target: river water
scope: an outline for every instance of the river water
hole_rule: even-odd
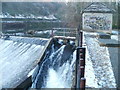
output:
[[[67,45],[62,45],[56,49],[54,45],[54,43],[51,48],[47,53],[43,61],[40,65],[38,69],[38,72],[35,77],[35,74],[33,74],[33,81],[31,89],[32,88],[71,88],[73,83],[73,76],[74,68],[76,57],[76,52],[74,46],[70,45],[71,44]]]

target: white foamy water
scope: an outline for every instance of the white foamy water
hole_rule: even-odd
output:
[[[67,53],[63,53],[65,48],[65,45],[61,46],[57,51],[53,51],[49,57],[48,58],[50,59],[45,59],[41,66],[41,67],[38,74],[37,75],[35,81],[33,83],[31,88],[40,88],[38,83],[40,83],[40,80],[43,80],[39,78],[44,78],[44,80],[42,82],[42,86],[40,87],[45,88],[71,88],[73,83],[72,84],[73,80],[73,73],[76,57],[76,51],[74,51],[72,55],[70,55],[68,60],[61,65],[60,64],[62,59],[62,55]],[[44,72],[45,72],[45,74],[41,74]],[[46,75],[46,77],[43,76]],[[54,50],[53,48],[52,50]],[[48,65],[49,64],[51,65]],[[47,67],[49,68],[46,68]],[[42,71],[43,69],[43,72]]]
[[[69,60],[60,67],[59,67],[57,71],[56,72],[53,68],[49,68],[48,73],[47,81],[46,88],[71,88],[72,87],[72,83],[73,81],[72,80],[73,76],[73,72],[74,64],[76,59],[75,54],[76,56],[76,51],[74,51],[73,56],[69,59],[72,59],[72,61],[73,62],[69,63]]]
[[[17,83],[21,81],[24,77],[27,77],[27,75],[30,71],[30,68],[31,70],[34,64],[35,66],[35,61],[39,58],[40,54],[44,47],[44,46],[39,45],[20,42],[10,40],[6,40],[0,39],[0,88],[14,88],[16,84]]]
[[[50,67],[49,72],[47,80],[47,84],[46,87],[49,88],[59,88],[57,87],[61,88],[65,87],[65,84],[64,83],[60,83],[62,82],[61,79],[56,71],[52,68],[51,69]]]

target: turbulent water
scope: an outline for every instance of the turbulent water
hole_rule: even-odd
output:
[[[0,39],[0,88],[13,88],[17,85],[16,84],[20,83],[23,78],[26,77],[36,64],[36,60],[39,59],[40,54],[44,47],[47,41],[46,39],[42,40],[33,38],[13,37],[10,37],[6,39]],[[32,82],[33,82],[31,87],[34,88],[70,88],[72,85],[73,67],[74,67],[75,59],[75,54],[76,54],[75,50],[75,46],[70,44],[66,45],[56,44],[55,43],[47,50],[46,54],[41,63],[38,64],[32,76]]]
[[[76,52],[74,46],[69,44],[70,45],[62,45],[56,49],[54,44],[53,46],[52,44],[52,47],[47,53],[43,61],[38,67],[35,72],[38,71],[38,73],[33,75],[33,83],[31,88],[71,88],[72,86],[72,79],[75,62],[75,56]]]
[[[0,86],[1,86],[0,88],[13,88],[16,84],[17,83],[21,81],[23,77],[27,75],[30,70],[28,69],[32,68],[35,62],[39,57],[42,50],[43,50],[44,46],[42,45],[35,44],[35,42],[32,44],[28,42],[31,42],[31,39],[28,40],[27,38],[23,38],[11,37],[13,38],[9,38],[9,40],[0,39]],[[39,40],[39,44],[41,41],[43,40]],[[28,41],[22,42],[25,40],[26,40]],[[26,42],[28,43],[25,43]]]

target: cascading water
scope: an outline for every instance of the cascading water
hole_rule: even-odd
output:
[[[42,63],[40,65],[39,63],[38,73],[36,76],[33,74],[33,81],[31,89],[32,88],[70,88],[72,87],[72,83],[73,75],[74,67],[75,63],[74,65],[76,58],[75,59],[76,55],[75,47],[74,46],[69,44],[67,45],[62,45],[57,49],[56,50],[56,45],[53,44],[51,49],[47,51],[45,58],[44,58]]]

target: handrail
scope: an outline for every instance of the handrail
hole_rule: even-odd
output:
[[[77,32],[76,28],[53,28],[51,31],[51,37],[56,36],[67,36],[65,37],[69,36],[72,37],[70,36],[75,37],[76,37],[77,33]]]

